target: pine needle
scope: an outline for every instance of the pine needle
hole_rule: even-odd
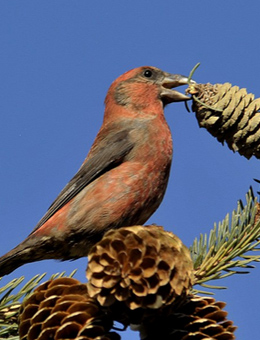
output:
[[[190,249],[194,264],[195,272],[195,283],[207,288],[218,289],[223,289],[226,287],[222,287],[205,285],[205,282],[213,280],[222,279],[235,274],[244,274],[249,273],[248,269],[255,268],[250,263],[260,261],[260,256],[254,252],[259,251],[260,237],[260,220],[256,221],[255,218],[258,206],[257,199],[253,194],[252,187],[246,195],[246,200],[247,204],[244,206],[241,201],[238,201],[237,209],[232,212],[231,217],[228,213],[224,220],[217,225],[215,222],[213,229],[210,231],[209,236],[201,234],[199,239],[195,239],[193,244]]]

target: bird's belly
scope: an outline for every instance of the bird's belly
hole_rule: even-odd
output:
[[[136,224],[142,224],[149,218],[159,205],[163,197],[166,188],[168,177],[168,169],[158,171],[152,166],[140,166],[140,163],[134,163],[126,162],[118,167],[106,173],[82,190],[73,200],[70,205],[68,220],[71,222],[71,226],[92,229],[99,232],[107,229]]]

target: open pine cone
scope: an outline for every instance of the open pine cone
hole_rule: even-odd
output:
[[[125,227],[107,232],[101,241],[92,248],[89,254],[89,262],[87,270],[88,286],[88,291],[90,296],[96,298],[102,306],[109,306],[118,301],[123,301],[132,310],[139,308],[144,308],[157,309],[161,307],[172,303],[187,295],[192,284],[193,276],[193,265],[189,251],[183,244],[174,234],[164,231],[162,227],[152,225],[148,226],[137,226]]]
[[[229,83],[213,85],[209,84],[191,84],[187,90],[187,93],[191,94],[193,98],[192,110],[196,113],[196,117],[200,126],[205,128],[222,143],[226,142],[230,149],[239,153],[249,159],[254,155],[256,158],[260,158],[260,98],[254,99],[254,94],[248,94],[245,88],[239,89],[239,86],[233,86]]]
[[[194,295],[189,295],[181,306],[168,315],[163,315],[152,318],[147,318],[139,327],[141,338],[143,340],[159,340],[157,339],[170,340],[231,340],[235,339],[234,331],[237,329],[233,324],[233,322],[226,319],[227,312],[222,309],[226,306],[224,302],[217,302],[213,297],[202,297]]]
[[[27,300],[24,301],[21,307],[19,331],[20,339],[36,340],[63,339],[87,340],[94,339],[104,340],[115,339],[121,339],[114,332],[108,333],[114,323],[111,316],[101,310],[100,307],[95,300],[89,297],[86,285],[72,278],[67,278],[63,277],[54,280],[50,280],[40,285]]]

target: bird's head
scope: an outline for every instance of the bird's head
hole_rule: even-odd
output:
[[[191,98],[175,90],[174,88],[188,83],[188,78],[178,74],[171,74],[154,67],[146,66],[137,68],[133,69],[125,73],[116,79],[112,84],[108,92],[105,102],[108,105],[113,103],[117,105],[123,106],[131,110],[142,111],[154,107],[163,107],[172,102],[186,101]]]

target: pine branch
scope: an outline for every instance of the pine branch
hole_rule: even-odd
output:
[[[260,253],[253,253],[259,251],[260,237],[260,222],[258,214],[260,209],[257,200],[253,193],[251,187],[246,196],[246,206],[240,201],[238,202],[237,209],[233,211],[231,218],[227,215],[224,220],[217,225],[215,223],[213,228],[208,235],[200,235],[200,238],[195,240],[190,250],[194,262],[195,272],[195,283],[207,288],[220,289],[224,289],[225,287],[212,286],[205,283],[212,280],[221,279],[236,274],[244,274],[249,272],[247,269],[255,268],[250,263],[260,261]]]
[[[252,262],[260,262],[260,204],[254,196],[252,189],[250,189],[246,196],[246,205],[239,201],[236,209],[231,215],[231,219],[228,214],[223,221],[218,224],[215,223],[213,228],[208,235],[200,235],[200,238],[195,240],[190,250],[195,268],[195,284],[199,285],[206,288],[217,289],[225,289],[225,287],[209,285],[208,281],[224,278],[236,274],[248,273],[252,267]],[[45,274],[37,275],[16,292],[25,278],[23,277],[13,280],[0,289],[0,339],[7,339],[18,340],[18,318],[20,307],[20,301],[29,295],[33,290],[45,276]],[[65,273],[53,275],[53,278],[63,276]],[[192,293],[202,293],[202,291],[194,289]],[[204,291],[203,293],[212,294]],[[73,276],[74,272],[70,275]]]

